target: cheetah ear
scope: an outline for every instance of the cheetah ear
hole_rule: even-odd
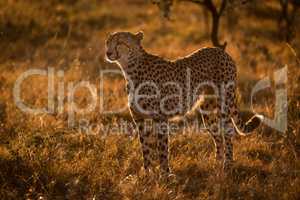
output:
[[[143,34],[144,35],[142,31],[139,31],[139,32],[135,34],[135,35],[140,42],[143,38]]]

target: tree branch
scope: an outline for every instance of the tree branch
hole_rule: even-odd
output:
[[[224,50],[226,47],[226,41],[224,44],[220,44],[218,37],[219,27],[220,22],[220,18],[226,8],[227,0],[222,0],[219,11],[217,7],[213,1],[214,0],[179,0],[177,1],[184,2],[190,2],[206,8],[211,13],[212,19],[212,25],[211,32],[210,34],[213,45],[221,48]],[[165,4],[163,5],[166,5],[166,2],[164,2],[168,0],[152,0],[152,2],[156,2],[156,4],[158,4],[161,10],[165,11],[165,10],[162,5],[163,1]],[[171,0],[170,0],[170,1],[174,2]]]
[[[222,1],[219,12],[218,13],[219,16],[221,16],[225,9],[226,8],[227,0],[222,0]]]
[[[206,8],[210,10],[213,15],[218,15],[218,12],[215,6],[212,1],[213,0],[204,0],[204,4],[206,7]]]
[[[179,1],[186,2],[191,2],[192,3],[199,4],[203,5],[204,3],[204,1],[202,0],[181,0]]]

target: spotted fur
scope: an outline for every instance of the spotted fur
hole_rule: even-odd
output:
[[[239,116],[239,112],[236,103],[236,67],[234,62],[230,56],[220,48],[203,48],[186,57],[178,59],[174,61],[169,61],[158,56],[147,53],[142,47],[141,42],[143,35],[141,32],[134,34],[127,32],[118,32],[109,36],[106,43],[106,55],[108,60],[119,64],[127,81],[130,111],[133,119],[137,125],[144,159],[144,167],[147,169],[155,164],[157,156],[163,171],[169,172],[168,145],[168,120],[173,117],[185,115],[199,99],[200,95],[205,98],[200,107],[200,111],[205,126],[214,140],[216,148],[216,159],[224,161],[224,167],[228,167],[233,158],[233,148],[231,139],[234,134],[238,133],[244,135],[252,131],[258,126],[261,119],[255,116],[249,123],[243,124]],[[145,127],[149,118],[151,121],[151,126]],[[207,95],[214,95],[218,93],[217,97],[211,98]],[[138,98],[140,95],[146,95],[146,98]]]

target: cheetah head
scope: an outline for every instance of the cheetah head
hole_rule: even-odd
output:
[[[123,57],[127,57],[130,51],[132,50],[139,49],[141,45],[141,41],[143,38],[143,33],[139,32],[135,34],[128,32],[118,32],[111,34],[106,41],[106,60],[113,62],[117,61]]]

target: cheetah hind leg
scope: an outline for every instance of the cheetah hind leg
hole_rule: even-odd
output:
[[[225,151],[224,167],[225,171],[230,171],[233,163],[233,149],[232,138],[235,133],[235,130],[231,123],[226,126],[225,125],[224,134],[224,141]]]
[[[216,152],[215,150],[215,156],[217,163],[216,163],[218,167],[217,168],[221,176],[228,174],[231,170],[233,162],[233,145],[231,140],[233,136],[227,133],[225,131],[223,136],[220,132],[211,132],[211,136],[212,136],[214,140]]]
[[[215,145],[215,157],[216,161],[220,161],[223,162],[224,160],[224,150],[223,139],[222,135],[219,134],[215,132],[210,132],[211,135],[214,141]]]

